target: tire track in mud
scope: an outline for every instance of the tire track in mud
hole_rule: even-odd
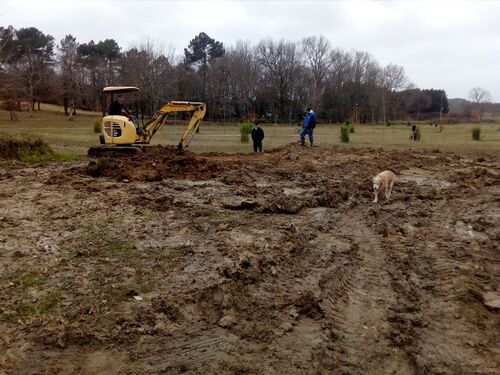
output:
[[[325,371],[339,371],[344,374],[365,373],[382,373],[413,374],[414,370],[407,358],[405,353],[395,348],[387,338],[390,327],[388,323],[389,305],[395,301],[396,297],[386,270],[388,266],[377,234],[371,229],[371,225],[366,219],[366,210],[355,209],[347,218],[344,214],[336,224],[337,229],[330,236],[334,238],[346,238],[350,243],[349,254],[343,265],[326,277],[321,286],[325,313],[331,327],[330,337],[334,340],[329,351],[324,353],[328,358],[322,358],[322,363]],[[353,224],[356,226],[356,237],[352,235]]]
[[[276,374],[284,373],[284,368],[291,365],[292,373],[319,373],[322,369],[322,359],[329,350],[329,345],[331,338],[329,327],[325,323],[325,315],[321,293],[318,287],[328,274],[332,273],[337,267],[335,264],[338,260],[337,248],[328,242],[323,242],[322,238],[328,233],[326,228],[323,228],[324,233],[302,243],[300,254],[292,258],[292,264],[288,264],[286,272],[281,273],[279,283],[282,288],[282,292],[278,294],[284,295],[289,302],[286,302],[280,316],[281,324],[273,331],[274,335],[271,343],[268,347],[268,368],[272,368]],[[304,227],[315,226],[310,222],[317,222],[318,214],[326,224],[327,228],[331,225],[328,209],[320,208],[308,211],[301,222]],[[302,237],[304,233],[298,233],[297,236]],[[341,246],[348,248],[348,243]]]
[[[281,317],[282,321],[275,331],[269,348],[269,365],[279,372],[292,357],[292,367],[306,370],[305,373],[326,374],[333,372],[352,373],[388,373],[411,374],[415,372],[405,352],[394,346],[390,339],[389,308],[398,301],[387,270],[387,261],[378,236],[371,228],[367,213],[365,209],[356,211],[347,218],[330,210],[323,213],[324,220],[329,222],[330,229],[313,240],[303,257],[293,265],[288,264],[286,275],[282,274],[276,284],[283,288],[280,293],[273,289],[273,295],[294,294],[304,296],[307,309],[299,305],[291,308],[289,316]],[[356,238],[352,233],[352,225],[356,225]]]
[[[459,236],[453,224],[461,219],[465,212],[462,206],[448,201],[444,203],[434,201],[427,204],[424,221],[419,217],[410,217],[396,225],[402,228],[409,225],[416,229],[408,232],[403,229],[401,236],[389,236],[386,248],[388,257],[394,265],[390,273],[393,287],[397,294],[397,303],[390,307],[393,313],[390,317],[392,327],[391,340],[406,352],[417,373],[426,374],[467,374],[471,373],[484,374],[493,374],[497,365],[494,359],[499,353],[492,350],[497,342],[494,334],[496,321],[494,313],[486,311],[480,300],[481,286],[486,284],[496,285],[494,267],[499,261],[485,256],[486,247],[480,241]],[[390,210],[383,210],[380,216],[383,221],[394,220]],[[481,318],[481,326],[478,326],[478,314]],[[492,275],[489,281],[484,275]]]
[[[134,351],[134,356],[133,360],[141,364],[140,368],[144,369],[144,373],[150,373],[154,374],[161,373],[216,373],[220,365],[230,360],[230,345],[237,343],[238,338],[220,327],[216,327],[208,330],[188,332],[180,330],[172,333],[167,336],[146,336],[140,343]],[[157,361],[151,361],[151,358],[157,358]]]
[[[225,330],[209,328],[206,324],[194,323],[208,335],[218,336],[197,363],[189,363],[189,358],[182,355],[173,357],[167,356],[169,362],[180,368],[190,368],[196,372],[201,371],[202,363],[208,364],[202,357],[223,359],[219,369],[227,368],[236,371],[247,370],[271,373],[320,373],[325,371],[327,359],[332,356],[332,338],[338,334],[332,331],[343,318],[332,311],[331,316],[325,316],[321,285],[332,284],[337,293],[335,299],[343,299],[353,268],[357,267],[356,245],[352,245],[349,240],[336,238],[334,231],[304,241],[305,232],[293,230],[293,234],[285,232],[285,238],[295,243],[288,254],[271,251],[255,251],[239,259],[232,270],[223,272],[230,280],[198,292],[199,296],[204,295],[205,314],[212,315],[209,311],[221,311],[220,315],[233,314],[236,322]],[[316,220],[313,209],[300,220],[306,227]],[[197,335],[193,335],[188,353],[197,353],[199,349]],[[247,322],[260,322],[264,326],[248,329]],[[277,270],[272,274],[266,265],[268,261],[276,265]],[[208,297],[214,293],[222,295],[212,301]],[[231,352],[246,353],[232,359]],[[226,300],[227,306],[223,308],[217,300]],[[250,360],[256,356],[261,357],[260,363]],[[180,337],[179,341],[188,343],[191,339]],[[267,342],[266,350],[262,353],[262,345]],[[171,352],[163,347],[160,352]],[[181,303],[183,310],[187,306]]]
[[[324,214],[324,208],[318,208],[306,213],[293,222],[302,224],[298,229],[293,224],[286,232],[284,242],[288,241],[294,245],[288,249],[288,253],[283,259],[281,244],[276,248],[277,252],[273,252],[277,270],[274,276],[265,275],[256,285],[251,285],[246,288],[252,302],[252,306],[258,306],[258,310],[253,316],[262,322],[262,314],[269,314],[273,327],[267,338],[268,343],[265,351],[258,354],[262,359],[262,365],[258,367],[259,373],[279,374],[284,373],[316,373],[319,367],[319,361],[329,339],[323,326],[324,314],[322,310],[318,287],[326,265],[330,265],[335,259],[335,254],[331,248],[323,248],[322,243],[318,241],[318,236],[309,236],[306,228],[317,228],[317,215]],[[322,217],[325,223],[329,221],[328,216]],[[320,225],[322,231],[326,230],[324,226]],[[259,348],[259,343],[251,339]],[[249,367],[256,370],[255,365]]]

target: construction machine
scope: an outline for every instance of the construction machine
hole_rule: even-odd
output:
[[[188,147],[201,122],[205,115],[206,111],[206,104],[202,102],[178,101],[169,101],[162,106],[146,124],[140,126],[138,121],[134,119],[132,115],[110,115],[102,117],[102,133],[99,137],[101,146],[89,148],[88,155],[92,157],[132,155],[144,151],[144,146],[149,144],[152,138],[156,133],[164,124],[170,114],[178,112],[192,112],[192,116],[184,131],[183,135],[176,149],[177,153],[182,153],[184,149]],[[127,93],[138,92],[140,88],[129,86],[120,86],[116,87],[104,87],[103,92],[111,94],[111,102],[113,102],[113,95],[119,93]]]

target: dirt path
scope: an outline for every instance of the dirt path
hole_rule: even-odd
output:
[[[103,161],[88,175],[87,161],[31,167],[3,162],[0,177],[0,374],[396,374],[497,374],[499,312],[484,307],[484,292],[499,293],[499,165],[497,155],[472,161],[450,154],[369,150],[310,149],[288,146],[262,155],[188,154],[178,159],[167,158],[165,149],[130,160]],[[390,166],[401,176],[391,202],[371,204],[370,176]]]

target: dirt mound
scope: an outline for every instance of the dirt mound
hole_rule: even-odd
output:
[[[119,180],[140,181],[159,181],[165,178],[190,179],[201,180],[215,178],[219,176],[221,172],[235,167],[235,165],[228,165],[218,160],[212,160],[209,158],[192,153],[188,151],[181,155],[177,155],[174,147],[168,146],[153,146],[146,148],[145,152],[131,157],[111,158],[101,158],[90,161],[86,169],[86,173],[94,177],[108,177]]]
[[[20,137],[13,137],[1,132],[0,137],[0,159],[10,159],[23,160],[23,159],[34,155],[41,156],[50,156],[54,155],[54,152],[46,142],[39,137],[31,135]]]
[[[224,175],[227,183],[239,184],[244,180],[252,180],[265,169],[275,173],[279,177],[294,177],[294,172],[277,167],[280,162],[291,163],[297,162],[302,154],[311,152],[295,144],[289,144],[260,154],[211,152],[203,153],[194,153],[186,151],[181,155],[177,155],[174,146],[152,146],[145,148],[145,152],[132,156],[116,157],[112,158],[106,157],[91,160],[84,172],[92,177],[106,177],[118,180],[141,181],[159,181],[165,178],[204,180],[215,178]],[[315,171],[307,164],[300,169]],[[253,172],[245,167],[253,168]],[[234,172],[233,174],[223,172]]]

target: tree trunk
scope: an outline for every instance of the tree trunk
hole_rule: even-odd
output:
[[[66,94],[63,99],[63,103],[65,115],[68,116],[68,97]]]
[[[202,96],[201,100],[205,100],[206,81],[207,77],[207,61],[206,54],[203,60],[203,68],[202,66],[203,72],[203,83],[202,92]]]
[[[34,105],[34,98],[33,81],[32,83],[33,78],[32,75],[30,75],[28,85],[29,83],[29,98],[30,102],[29,107],[30,117],[33,117]]]

